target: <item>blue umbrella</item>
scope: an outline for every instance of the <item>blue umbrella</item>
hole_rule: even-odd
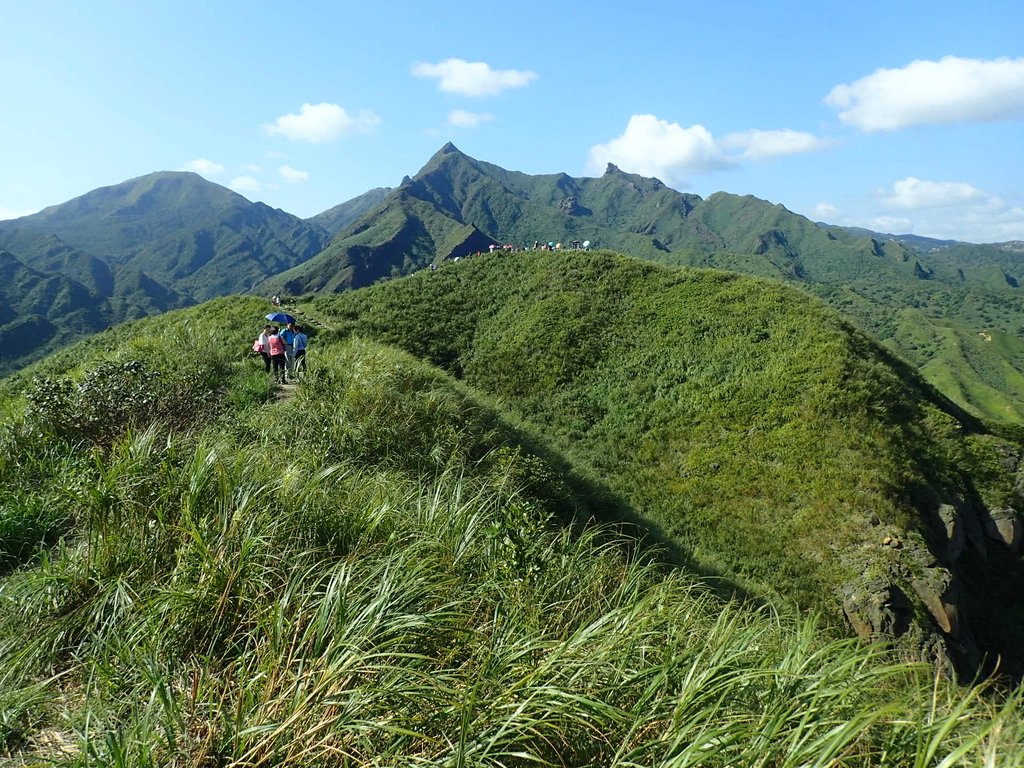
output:
[[[268,314],[265,316],[268,321],[286,324],[295,322],[295,318],[287,313],[278,312]]]

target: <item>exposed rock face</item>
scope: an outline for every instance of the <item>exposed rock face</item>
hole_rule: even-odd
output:
[[[987,509],[982,512],[982,525],[985,533],[989,538],[1006,546],[1013,552],[1018,552],[1024,539],[1024,526],[1013,508],[998,508],[996,509]]]
[[[930,567],[925,569],[922,574],[913,579],[911,583],[915,592],[943,632],[955,639],[959,639],[961,635],[960,627],[959,594],[951,572],[942,567]]]
[[[976,535],[983,538],[975,510],[955,501],[934,509],[928,521],[931,533],[927,542],[923,536],[907,531],[898,536],[882,535],[877,545],[888,552],[883,557],[884,571],[847,586],[842,595],[844,613],[857,635],[867,641],[892,643],[901,656],[934,663],[951,676],[972,679],[981,668],[983,658],[966,610],[967,600],[962,588],[957,562],[963,558],[967,543]]]
[[[959,510],[951,504],[941,504],[936,513],[941,532],[945,533],[945,559],[951,563],[955,563],[961,557],[967,540],[966,531],[966,525]]]
[[[567,215],[578,216],[592,215],[591,210],[579,204],[577,198],[573,195],[568,195],[559,202],[559,209]]]
[[[874,580],[847,589],[843,602],[843,609],[851,625],[860,638],[870,641],[886,641],[903,636],[910,627],[914,612],[913,606],[905,594],[897,586]]]

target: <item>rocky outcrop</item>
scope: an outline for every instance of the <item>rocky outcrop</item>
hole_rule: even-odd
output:
[[[903,636],[910,628],[914,615],[913,605],[902,590],[898,587],[880,580],[872,580],[859,585],[848,587],[843,597],[843,611],[857,635],[867,641],[886,641]]]
[[[843,611],[856,634],[866,641],[891,643],[902,657],[930,661],[946,671],[963,679],[973,678],[981,668],[982,656],[966,611],[967,601],[957,563],[961,560],[973,537],[981,535],[976,513],[960,503],[940,504],[929,518],[930,535],[927,542],[921,535],[910,532],[879,532],[876,546],[887,553],[873,560],[881,568],[858,583],[845,587],[842,596]]]
[[[988,538],[1002,544],[1015,553],[1019,552],[1024,538],[1024,526],[1013,508],[997,508],[995,509],[984,509],[981,514],[981,521],[984,532]]]
[[[569,195],[560,200],[558,206],[559,210],[568,215],[573,216],[583,216],[592,215],[592,211],[580,204],[575,195]]]
[[[944,633],[955,639],[961,639],[959,590],[950,571],[941,567],[927,567],[910,581],[914,591],[939,627]]]
[[[938,532],[944,540],[944,558],[947,562],[954,563],[961,557],[967,540],[966,530],[966,524],[958,509],[953,504],[941,504],[936,512]]]

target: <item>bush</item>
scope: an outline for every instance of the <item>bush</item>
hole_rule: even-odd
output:
[[[208,398],[212,393],[196,372],[169,374],[152,370],[142,360],[129,360],[124,362],[102,362],[77,382],[65,377],[37,377],[27,396],[30,406],[26,421],[42,435],[47,435],[72,443],[87,443],[108,448],[115,439],[129,430],[144,428],[155,423],[161,423],[170,429],[183,430],[208,417]]]

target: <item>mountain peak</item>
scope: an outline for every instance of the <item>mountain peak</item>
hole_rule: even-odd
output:
[[[434,154],[433,158],[435,159],[444,157],[450,155],[454,155],[466,157],[465,153],[460,150],[450,141],[449,141]]]
[[[606,167],[604,174],[605,176],[610,175],[621,172],[619,168],[614,163],[609,162]]]
[[[420,179],[424,174],[429,173],[448,166],[453,163],[457,165],[463,162],[475,162],[471,158],[461,151],[451,142],[447,142],[444,146],[433,155],[427,163],[416,175],[413,179]]]

